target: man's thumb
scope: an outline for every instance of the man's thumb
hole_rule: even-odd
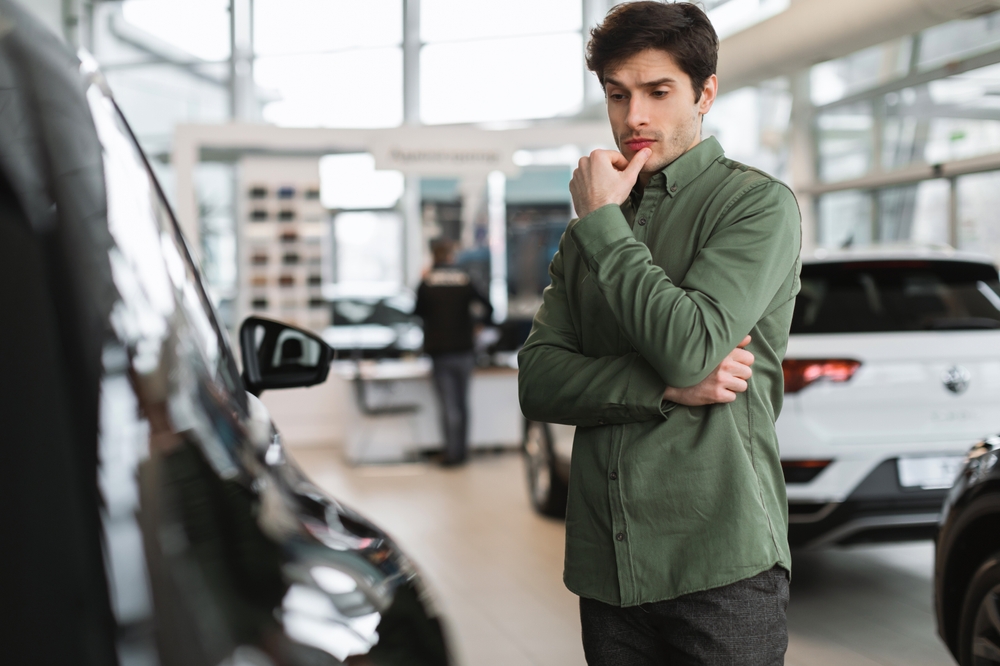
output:
[[[632,180],[636,179],[640,171],[650,157],[652,152],[649,148],[644,148],[635,154],[623,173]]]

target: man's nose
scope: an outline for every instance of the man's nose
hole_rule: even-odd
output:
[[[645,126],[648,122],[648,115],[646,107],[639,95],[631,97],[626,120],[627,126],[632,129],[636,129]]]

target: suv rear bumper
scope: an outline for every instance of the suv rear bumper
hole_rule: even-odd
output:
[[[948,490],[913,490],[899,486],[895,458],[883,461],[861,482],[845,501],[832,503],[789,501],[789,545],[799,548],[818,548],[840,545],[932,539],[936,532],[941,509]]]

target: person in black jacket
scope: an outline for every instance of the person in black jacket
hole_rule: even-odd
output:
[[[418,289],[414,313],[424,320],[424,350],[432,359],[434,384],[439,397],[445,443],[441,464],[448,466],[463,464],[467,456],[469,383],[474,365],[473,342],[475,318],[472,312],[473,303],[479,303],[485,310],[482,319],[489,323],[493,310],[488,299],[476,288],[467,272],[455,264],[456,243],[447,239],[436,239],[430,242],[435,264],[425,275]]]

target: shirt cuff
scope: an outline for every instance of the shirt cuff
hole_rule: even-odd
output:
[[[603,206],[581,218],[570,226],[570,233],[582,257],[589,267],[593,258],[609,246],[620,241],[634,237],[632,231],[618,205],[613,204]]]
[[[637,421],[644,421],[660,417],[665,419],[676,404],[663,399],[666,384],[648,362],[642,357],[637,355],[630,368],[628,385],[626,391],[626,405],[632,418]]]

